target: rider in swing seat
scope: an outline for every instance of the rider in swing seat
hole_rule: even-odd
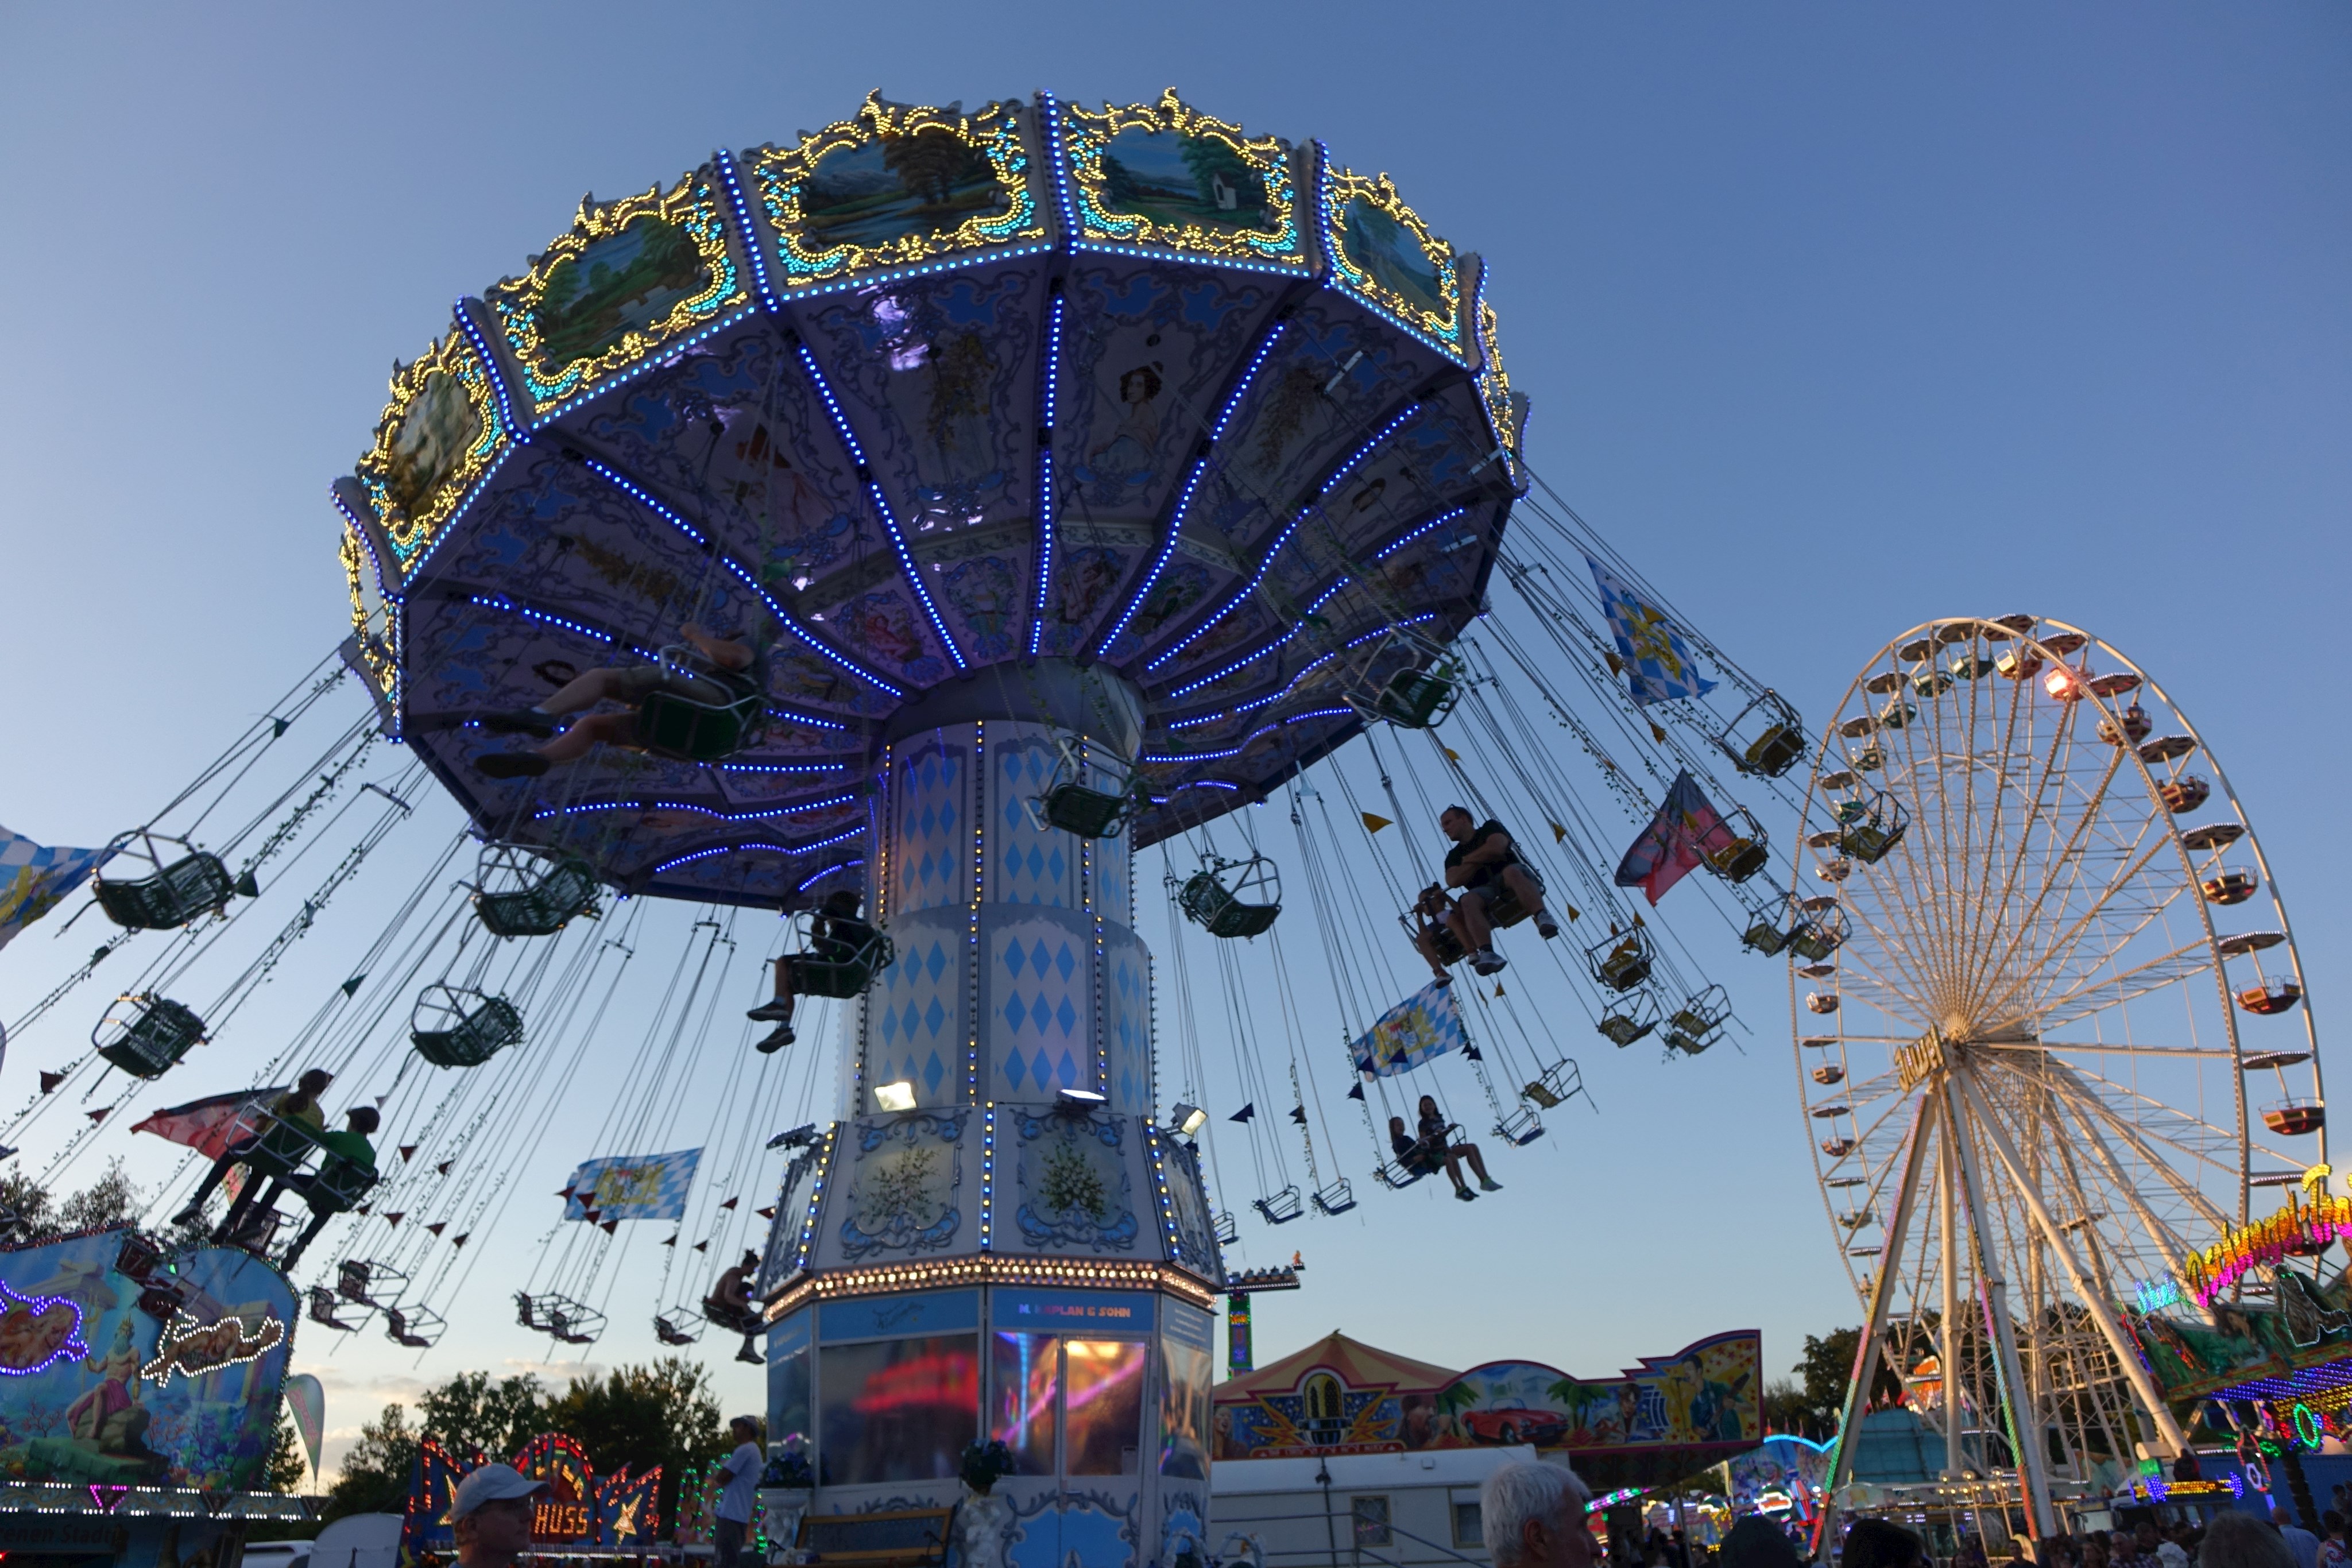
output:
[[[656,691],[668,691],[706,705],[723,706],[765,687],[759,653],[742,637],[722,637],[696,623],[688,622],[680,629],[681,638],[715,667],[709,674],[676,669],[658,664],[590,671],[572,680],[531,708],[481,715],[482,727],[494,732],[524,734],[543,738],[544,743],[529,750],[484,753],[474,759],[477,770],[494,779],[543,776],[552,766],[580,758],[599,744],[627,749],[644,749],[639,709]],[[604,701],[628,704],[627,711],[589,714],[558,734],[560,716],[585,711]]]
[[[1412,937],[1415,948],[1430,966],[1434,977],[1433,983],[1441,987],[1451,986],[1454,977],[1444,964],[1448,940],[1459,941],[1452,936],[1455,919],[1454,902],[1439,887],[1433,884],[1422,891],[1412,910],[1414,921]]]
[[[800,970],[803,965],[813,968],[837,969],[856,962],[877,936],[873,926],[859,918],[860,895],[844,887],[826,895],[811,927],[808,952],[782,955],[774,960],[775,993],[773,999],[746,1013],[751,1021],[774,1022],[779,1026],[755,1045],[760,1053],[771,1053],[794,1042],[795,1036],[791,1025],[796,993],[809,989]]]
[[[1489,907],[1498,889],[1515,898],[1546,940],[1556,937],[1559,929],[1543,904],[1544,886],[1517,853],[1511,836],[1496,819],[1479,825],[1467,809],[1458,805],[1449,806],[1440,816],[1440,828],[1455,847],[1445,855],[1445,885],[1463,890],[1449,918],[1476,973],[1487,976],[1500,971],[1507,963],[1492,950]]]
[[[761,1260],[757,1250],[746,1250],[740,1264],[724,1270],[702,1304],[706,1319],[743,1334],[743,1341],[735,1360],[751,1364],[764,1364],[764,1358],[756,1346],[756,1339],[766,1327],[750,1296]]]
[[[317,1098],[332,1082],[332,1074],[322,1069],[311,1069],[302,1073],[295,1088],[271,1101],[262,1120],[251,1134],[228,1145],[184,1208],[171,1218],[173,1225],[193,1225],[200,1219],[205,1204],[236,1165],[259,1160],[268,1166],[284,1163],[289,1168],[305,1159],[323,1125],[323,1113]],[[294,1124],[294,1131],[281,1130],[279,1124]],[[266,1171],[257,1168],[256,1179]]]
[[[268,1214],[282,1193],[289,1187],[308,1199],[336,1166],[354,1166],[366,1174],[375,1171],[374,1151],[368,1136],[380,1127],[380,1114],[373,1105],[361,1105],[346,1113],[347,1129],[318,1133],[315,1139],[325,1155],[320,1173],[290,1173],[247,1185],[214,1237],[216,1242],[226,1242],[236,1237],[252,1214]],[[338,1209],[313,1205],[313,1218],[281,1267],[289,1267]]]

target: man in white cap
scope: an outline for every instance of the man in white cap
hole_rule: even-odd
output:
[[[719,1473],[723,1488],[716,1511],[715,1568],[737,1568],[752,1517],[764,1458],[759,1441],[759,1422],[747,1414],[731,1419],[730,1433],[738,1445]]]
[[[520,1555],[531,1548],[535,1500],[551,1494],[549,1483],[525,1477],[508,1465],[492,1463],[477,1469],[457,1485],[450,1514],[461,1568],[513,1568]]]

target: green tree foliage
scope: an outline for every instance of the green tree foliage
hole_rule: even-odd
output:
[[[1801,1385],[1786,1378],[1773,1381],[1767,1385],[1763,1398],[1763,1419],[1768,1431],[1790,1434],[1818,1440],[1823,1436],[1822,1425]]]
[[[361,1437],[343,1458],[341,1476],[330,1491],[322,1517],[328,1521],[354,1513],[402,1511],[405,1506],[419,1444],[419,1434],[407,1426],[405,1410],[399,1403],[387,1404],[375,1421],[362,1426]]]
[[[297,1428],[282,1405],[278,1413],[271,1448],[265,1468],[263,1484],[269,1491],[289,1494],[300,1491],[310,1476],[309,1462]]]
[[[678,1479],[687,1466],[722,1456],[730,1448],[725,1421],[703,1364],[671,1355],[648,1365],[625,1365],[604,1376],[573,1380],[563,1395],[545,1406],[546,1429],[566,1433],[581,1443],[600,1476],[627,1467],[639,1474],[655,1464],[664,1467],[661,1510],[664,1520],[675,1518]]]
[[[420,1396],[418,1406],[420,1431],[461,1456],[478,1449],[499,1460],[511,1459],[539,1433],[551,1429],[544,1386],[535,1375],[524,1375],[493,1383],[488,1372],[462,1373]]]
[[[1804,1400],[1825,1431],[1834,1431],[1841,1417],[1861,1338],[1860,1327],[1837,1329],[1825,1337],[1806,1336],[1802,1359],[1792,1370],[1801,1377]],[[1900,1397],[1904,1389],[1899,1375],[1882,1360],[1874,1374],[1868,1402],[1874,1404]]]

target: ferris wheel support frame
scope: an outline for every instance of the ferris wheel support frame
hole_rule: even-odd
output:
[[[1954,1326],[1958,1319],[1957,1238],[1955,1230],[1955,1164],[1949,1144],[1938,1139],[1938,1214],[1942,1279],[1942,1311],[1938,1327],[1938,1354],[1943,1410],[1946,1460],[1942,1478],[1948,1481],[1958,1479],[1962,1468],[1962,1414],[1959,1403],[1959,1361]]]
[[[1858,1426],[1879,1361],[1881,1342],[1893,1293],[1891,1263],[1906,1239],[1918,1184],[1922,1156],[1927,1145],[1928,1117],[1938,1103],[1938,1092],[1933,1090],[1919,1102],[1907,1138],[1903,1174],[1873,1288],[1869,1312],[1857,1345],[1856,1358],[1834,1438],[1835,1447],[1829,1473],[1824,1479],[1822,1505],[1817,1514],[1811,1549],[1816,1556],[1823,1549],[1835,1511],[1835,1493],[1851,1469],[1853,1445],[1848,1437],[1858,1437]]]
[[[2078,1299],[2087,1307],[2164,1448],[2163,1458],[2173,1458],[2188,1449],[2186,1437],[2113,1313],[2112,1306],[2085,1276],[2070,1243],[2050,1212],[2027,1166],[1985,1103],[1967,1066],[1953,1064],[1950,1077],[2017,1186],[2037,1228],[2059,1261]]]
[[[1961,1177],[1959,1196],[1967,1209],[1975,1269],[1993,1343],[1999,1395],[2033,1537],[2040,1541],[2055,1532],[2056,1521],[2051,1500],[2042,1433],[2034,1429],[2032,1442],[2021,1436],[2016,1404],[2025,1386],[2008,1305],[2006,1282],[1997,1267],[1998,1251],[1987,1245],[1982,1188],[1974,1152],[1958,1134],[1958,1119],[1942,1085],[1935,1093],[1944,1137],[1948,1139]],[[1889,1271],[1884,1266],[1880,1272],[1883,1281]]]

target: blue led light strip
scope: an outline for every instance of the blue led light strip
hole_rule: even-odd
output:
[[[458,324],[476,351],[498,401],[504,433],[514,437],[519,444],[529,444],[529,432],[518,434],[519,426],[514,417],[509,392],[502,368],[492,354],[488,343],[464,306],[462,298],[452,308]]]
[[[1220,441],[1265,362],[1287,329],[1288,321],[1277,319],[1264,333],[1257,349],[1227,395],[1200,454],[1196,457],[1169,517],[1159,549],[1115,622],[1093,644],[1098,654],[1124,632],[1156,585],[1179,542],[1184,522],[1194,496],[1210,465],[1215,445]]]
[[[1033,657],[1039,652],[1054,562],[1055,486],[1053,444],[1056,417],[1057,382],[1060,371],[1065,297],[1058,289],[1052,295],[1043,361],[1039,375],[1040,397],[1036,497],[1038,551],[1027,652]]]
[[[846,870],[861,866],[866,862],[863,856],[845,860],[821,869],[799,883],[795,889],[795,893],[804,893],[814,884],[826,877]]]
[[[737,162],[730,151],[720,149],[714,153],[714,160],[722,176],[739,239],[751,262],[754,290],[765,308],[772,315],[779,308],[779,302],[770,287],[760,229],[755,225],[740,183]]]
[[[604,811],[663,810],[692,812],[725,821],[753,821],[798,815],[848,804],[861,799],[863,791],[854,790],[829,797],[795,802],[773,808],[731,811],[721,810],[696,802],[635,799],[542,809],[533,814],[534,821]],[[866,831],[862,827],[845,836],[855,837]]]
[[[802,644],[829,663],[864,681],[897,700],[907,695],[902,688],[839,653],[802,625],[741,563],[677,513],[629,477],[593,457],[582,457],[583,465],[679,530],[707,553],[711,554],[765,604],[780,625]]]
[[[749,841],[716,846],[677,856],[654,866],[653,873],[658,874],[682,865],[722,855],[746,852],[778,852],[795,859],[863,836],[865,829],[861,827],[854,831],[796,846],[761,841]]]
[[[1417,402],[1404,408],[1332,470],[1318,488],[1315,499],[1298,509],[1265,549],[1249,580],[1227,597],[1220,608],[1174,644],[1147,664],[1146,670],[1156,670],[1171,660],[1228,616],[1254,593],[1280,553],[1312,510],[1391,435],[1422,412]]]
[[[893,511],[840,405],[807,344],[795,336],[793,346],[807,377],[825,406],[840,438],[850,455],[885,527],[905,578],[916,594],[942,644],[961,671],[971,667],[951,635],[925,585]]]

